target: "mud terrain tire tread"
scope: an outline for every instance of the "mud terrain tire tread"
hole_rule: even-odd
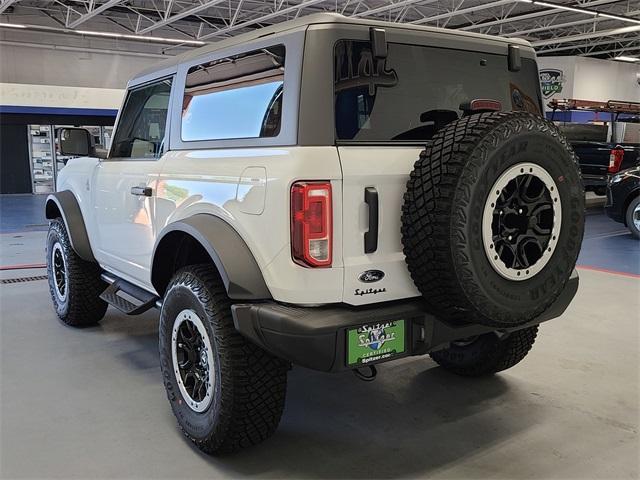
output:
[[[570,252],[573,257],[565,260],[566,278],[543,296],[535,309],[526,313],[502,310],[487,299],[468,255],[464,253],[468,243],[465,227],[469,220],[462,206],[471,204],[471,191],[478,178],[479,168],[488,161],[488,152],[514,131],[531,131],[545,133],[560,142],[578,172],[577,157],[564,136],[555,125],[533,114],[522,112],[492,112],[468,116],[450,124],[435,135],[420,154],[408,181],[402,208],[402,236],[403,250],[412,279],[432,312],[442,319],[457,323],[470,322],[499,327],[522,325],[545,311],[560,294],[575,264],[580,244]],[[576,187],[584,199],[584,190],[578,175]],[[581,241],[583,231],[578,227],[579,232],[575,241]]]
[[[60,320],[67,325],[75,327],[80,327],[96,325],[104,316],[109,305],[98,297],[108,286],[100,277],[102,271],[97,263],[88,262],[80,258],[73,249],[65,225],[60,218],[51,220],[47,240],[47,272],[49,280],[49,288],[56,312]],[[51,250],[56,240],[61,244],[68,275],[68,288],[67,300],[62,305],[58,300],[53,283],[53,273],[51,261]]]
[[[208,454],[231,452],[260,443],[272,435],[278,426],[284,409],[286,392],[286,381],[289,363],[272,355],[241,336],[234,327],[230,301],[217,271],[208,264],[184,267],[177,272],[167,288],[160,323],[159,339],[161,364],[164,382],[168,397],[182,431],[199,449]],[[217,383],[212,404],[205,412],[198,414],[190,410],[181,410],[186,419],[199,415],[208,415],[205,435],[194,435],[180,420],[180,413],[177,408],[189,409],[185,404],[181,408],[178,403],[182,397],[176,383],[172,367],[171,335],[174,318],[168,318],[165,314],[165,304],[172,302],[172,291],[177,288],[188,289],[204,309],[206,318],[201,319],[209,333],[215,357],[215,367],[218,372]]]
[[[524,359],[531,349],[537,336],[538,327],[534,326],[513,332],[501,339],[493,333],[483,335],[470,345],[461,347],[453,345],[449,348],[433,352],[430,355],[434,361],[447,370],[462,376],[473,377],[489,375],[511,368]]]

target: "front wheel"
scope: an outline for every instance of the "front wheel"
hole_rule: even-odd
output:
[[[629,205],[626,212],[626,223],[633,236],[637,239],[640,239],[640,197],[636,197]]]
[[[53,219],[50,224],[47,240],[47,249],[46,253],[49,288],[54,307],[60,320],[68,325],[76,327],[95,325],[103,318],[108,306],[99,296],[108,285],[100,278],[101,270],[96,263],[88,262],[80,258],[73,249],[64,223],[59,219]]]
[[[452,342],[448,348],[436,351],[430,354],[433,360],[445,369],[462,376],[474,377],[493,374],[510,368],[523,360],[530,350],[537,336],[538,326],[536,326],[501,335],[494,332]]]
[[[217,272],[208,265],[185,267],[172,278],[165,295],[160,318],[159,341],[161,368],[168,398],[181,430],[200,450],[210,454],[233,451],[259,443],[274,433],[284,409],[288,363],[271,355],[240,335],[235,329],[231,313],[231,303]]]

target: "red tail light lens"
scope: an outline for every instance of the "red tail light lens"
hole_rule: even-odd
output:
[[[611,149],[608,169],[608,173],[617,173],[620,169],[624,156],[624,149],[620,148]]]
[[[297,182],[291,188],[291,234],[292,254],[294,261],[302,265],[312,267],[330,267],[332,262],[332,197],[331,184],[327,182]]]

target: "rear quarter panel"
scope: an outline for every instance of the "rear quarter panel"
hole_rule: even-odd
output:
[[[212,149],[169,152],[158,181],[156,215],[157,231],[174,222],[201,213],[214,215],[228,222],[246,242],[263,274],[266,283],[275,300],[300,304],[315,304],[340,302],[342,298],[342,216],[340,197],[342,172],[335,147],[270,147],[264,148]],[[304,268],[294,263],[291,257],[290,234],[290,186],[297,180],[328,180],[332,181],[334,226],[334,258],[332,268]]]

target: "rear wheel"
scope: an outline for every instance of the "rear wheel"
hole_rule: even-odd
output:
[[[474,377],[493,374],[510,368],[523,360],[530,350],[536,338],[538,327],[534,326],[502,335],[495,333],[489,333],[451,343],[450,347],[430,354],[433,360],[444,368],[458,375]]]
[[[626,212],[626,223],[633,236],[637,239],[640,239],[640,197],[636,197],[629,205]]]
[[[173,411],[183,432],[199,449],[210,454],[233,451],[259,443],[269,437],[276,429],[284,409],[288,363],[273,356],[247,340],[235,330],[231,313],[231,303],[216,271],[208,265],[185,267],[175,275],[168,286],[161,311],[159,343],[161,366],[166,391]]]
[[[95,325],[103,318],[108,306],[99,296],[108,285],[100,279],[101,271],[97,263],[88,262],[80,258],[73,249],[64,224],[61,219],[53,219],[50,224],[47,240],[47,269],[50,294],[57,314],[60,320],[68,325],[77,327]]]

